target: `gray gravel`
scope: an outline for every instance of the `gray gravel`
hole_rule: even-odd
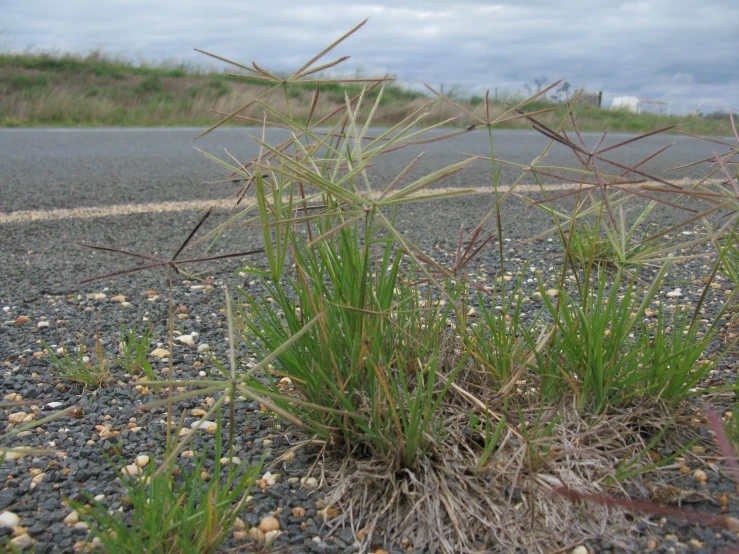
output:
[[[120,485],[101,453],[115,447],[116,441],[99,439],[94,426],[104,424],[119,430],[134,422],[140,432],[122,431],[124,460],[143,452],[159,460],[163,450],[162,410],[136,412],[136,407],[154,397],[137,393],[122,370],[115,377],[123,382],[95,394],[70,385],[62,389],[44,361],[34,358],[41,338],[52,344],[78,340],[92,347],[97,317],[107,353],[115,354],[120,325],[154,323],[157,341],[166,342],[166,274],[162,271],[133,274],[79,286],[79,279],[129,266],[129,260],[75,246],[80,242],[92,242],[168,256],[199,216],[196,212],[167,212],[113,217],[5,224],[0,226],[0,308],[6,309],[0,316],[0,363],[4,363],[0,395],[16,392],[28,399],[79,405],[85,413],[81,420],[62,419],[4,445],[47,445],[52,439],[67,455],[51,464],[49,458],[29,457],[0,465],[0,510],[15,511],[36,542],[36,553],[69,552],[86,532],[61,524],[68,511],[63,498],[82,500],[81,490],[104,495],[111,508],[119,507]],[[223,198],[235,189],[231,184],[203,185],[203,181],[223,178],[221,171],[192,151],[194,145],[218,154],[225,148],[242,160],[257,153],[245,138],[249,131],[229,128],[193,145],[194,129],[120,130],[0,130],[0,212],[161,201]],[[281,506],[281,525],[285,531],[276,544],[291,552],[354,552],[349,534],[339,531],[328,537],[317,516],[315,503],[326,491],[307,491],[287,482],[288,477],[304,477],[316,454],[308,448],[299,452],[296,461],[277,469],[284,477],[272,488],[254,494],[253,508],[242,516],[249,526]],[[176,306],[187,306],[187,318],[178,322],[178,331],[199,333],[194,347],[176,347],[174,359],[180,378],[198,378],[198,371],[211,369],[195,347],[206,342],[220,359],[225,359],[225,323],[222,285],[227,282],[249,287],[248,281],[237,275],[238,260],[193,269],[211,277],[212,288],[198,289],[178,278],[174,290]],[[483,194],[424,205],[412,205],[401,214],[399,228],[428,248],[452,253],[460,223],[470,228],[489,210],[491,199]],[[274,429],[274,421],[261,415],[253,403],[238,400],[237,454],[242,460],[273,459],[301,437],[289,427]],[[634,543],[636,550],[644,549],[648,535],[661,539],[656,552],[715,552],[737,540],[733,533],[676,522],[659,527],[644,521],[645,536]],[[541,240],[521,247],[518,242],[548,229],[548,219],[515,198],[504,209],[505,234],[523,257],[543,266],[557,263],[557,244]],[[498,154],[513,161],[530,162],[545,144],[535,134],[519,131],[498,132]],[[428,169],[460,159],[454,152],[484,153],[484,133],[466,135],[463,143],[427,146]],[[672,136],[648,141],[655,146],[674,141],[675,145],[655,171],[710,155],[714,147]],[[252,250],[260,245],[255,229],[240,229],[224,236],[216,251]],[[713,495],[733,490],[729,513],[739,516],[735,485],[710,470],[707,490]],[[448,186],[488,184],[486,168],[480,164],[442,184]],[[378,163],[378,182],[396,173],[410,158],[391,154]],[[675,281],[689,281],[701,275],[703,264],[689,263],[670,274]],[[683,219],[679,211],[660,209],[652,219],[662,226]],[[726,360],[717,379],[734,379],[734,360]],[[497,267],[492,249],[482,255],[477,266]],[[31,490],[31,469],[42,469],[47,476]],[[551,156],[552,165],[574,163],[557,149]],[[618,551],[597,541],[587,544],[594,552]],[[306,507],[304,519],[290,516],[291,507]],[[123,294],[132,305],[124,308],[111,297]],[[210,227],[223,220],[227,214],[221,210],[211,218]],[[689,475],[679,485],[686,488],[697,487]],[[30,318],[29,324],[11,323],[18,315]],[[152,302],[146,290],[154,290],[163,297]],[[717,510],[710,502],[698,503],[700,509]],[[681,543],[677,546],[664,538],[671,533]],[[36,327],[43,317],[51,323],[47,328]],[[106,299],[87,298],[93,293],[105,293]],[[197,408],[202,400],[193,400],[189,408]],[[262,443],[265,438],[274,441],[267,449]],[[0,539],[10,531],[0,526]],[[386,544],[393,553],[401,549]],[[205,363],[194,369],[194,361]]]

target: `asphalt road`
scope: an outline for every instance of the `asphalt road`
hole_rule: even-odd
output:
[[[74,245],[79,242],[104,243],[151,253],[175,250],[198,216],[192,204],[175,206],[165,213],[160,211],[159,203],[221,200],[238,189],[233,183],[221,182],[228,173],[196,151],[196,147],[223,158],[229,153],[242,162],[257,156],[260,147],[251,137],[262,133],[257,128],[224,128],[194,142],[199,128],[168,129],[0,129],[0,263],[4,274],[0,281],[0,299],[12,292],[28,296],[39,290],[67,290],[81,278],[104,269],[117,269],[129,262],[113,256],[92,252]],[[400,229],[423,242],[454,241],[461,223],[470,229],[491,208],[491,196],[482,194],[423,205],[415,204],[401,216]],[[391,181],[413,157],[424,150],[427,154],[408,179],[465,158],[462,153],[489,155],[487,132],[477,130],[451,140],[416,146],[380,157],[370,174],[375,184],[382,185]],[[671,148],[644,166],[645,170],[662,177],[669,168],[720,153],[720,145],[677,135],[652,136],[609,153],[617,162],[632,165],[669,143]],[[527,165],[542,152],[548,140],[534,131],[503,130],[494,133],[497,158]],[[517,200],[506,203],[504,217],[507,235],[515,239],[527,238],[547,228],[548,222],[537,209],[530,209]],[[448,187],[490,187],[490,165],[480,160],[438,185]],[[254,230],[225,237],[218,247],[224,251],[245,250],[258,246],[258,235]],[[568,149],[555,144],[545,161],[549,165],[577,167],[577,161]],[[59,210],[85,208],[104,208],[117,207],[119,215],[102,216],[97,211],[81,218]],[[47,221],[22,221],[14,219],[34,211],[53,211],[59,218]],[[708,169],[703,166],[668,174],[671,179],[703,177]],[[499,182],[506,186],[518,176],[521,170],[504,168]],[[627,140],[631,135],[618,133],[610,135],[604,144]],[[585,132],[583,139],[590,147],[598,141],[599,135]],[[271,143],[285,135],[278,131],[267,134]],[[222,221],[227,212],[221,211],[212,222]],[[126,213],[135,205],[140,213]]]
[[[235,189],[230,183],[204,184],[225,178],[224,170],[196,151],[197,147],[219,157],[227,158],[226,151],[242,162],[258,155],[259,145],[251,138],[262,133],[258,128],[223,128],[195,141],[199,128],[168,129],[0,129],[0,213],[24,210],[44,210],[120,204],[222,198]],[[487,132],[478,130],[451,140],[412,147],[380,158],[372,176],[379,184],[391,181],[413,157],[423,151],[427,154],[415,174],[439,168],[463,159],[462,153],[490,156]],[[651,172],[658,172],[721,152],[719,145],[679,135],[657,135],[608,153],[621,163],[632,165],[669,143],[671,147],[644,168]],[[530,164],[546,147],[547,138],[533,131],[501,130],[494,133],[496,157],[520,164]],[[445,186],[483,186],[491,184],[489,165],[479,162],[446,182]],[[557,145],[550,152],[544,164],[577,168],[577,161],[568,149]],[[510,182],[518,176],[519,170],[509,169],[502,174],[500,183]],[[616,133],[609,136],[604,145],[628,139],[631,135]],[[585,143],[592,147],[600,136],[594,133],[584,133]],[[268,133],[268,140],[273,141],[286,135],[280,131]],[[705,169],[698,169],[684,176],[699,177]]]

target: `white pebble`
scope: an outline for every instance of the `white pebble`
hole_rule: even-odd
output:
[[[316,488],[318,485],[318,481],[316,478],[312,477],[307,477],[309,478],[305,478],[301,479],[301,482],[305,487],[310,488]]]
[[[14,528],[18,526],[20,522],[19,516],[13,512],[9,511],[5,511],[0,514],[0,527]]]
[[[210,347],[207,343],[204,343],[199,345],[198,344],[197,351],[201,353],[207,351],[211,348]]]
[[[214,432],[217,428],[217,423],[213,422],[205,420],[205,421],[198,420],[191,424],[191,428],[194,429],[198,428],[203,429],[208,432]]]
[[[184,335],[177,337],[176,341],[177,340],[181,342],[180,343],[190,346],[194,346],[194,338],[190,335]]]
[[[133,476],[138,475],[140,472],[141,468],[135,464],[130,464],[128,465],[127,465],[121,469],[121,473],[125,475],[126,474]]]
[[[33,544],[33,539],[26,533],[24,533],[10,540],[10,544],[16,549],[21,551],[30,548]]]
[[[234,456],[230,459],[230,463],[234,465],[240,465],[241,461],[239,457]],[[229,462],[229,458],[225,457],[224,457],[220,459],[220,464],[223,465],[227,465]]]

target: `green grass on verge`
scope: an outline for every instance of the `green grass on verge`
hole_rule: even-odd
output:
[[[265,91],[265,83],[247,76],[239,77],[183,63],[165,63],[157,66],[139,65],[98,52],[82,55],[59,53],[0,53],[0,126],[11,127],[55,126],[156,126],[211,125],[217,117],[209,113],[210,107],[225,113],[234,112],[244,104],[244,98],[257,96]],[[575,109],[581,129],[645,132],[676,124],[686,132],[707,135],[730,135],[732,130],[728,120],[709,120],[693,117],[668,117],[651,114],[635,114],[583,106]],[[376,124],[389,124],[408,115],[426,98],[423,94],[394,85],[387,85],[373,119]],[[361,85],[330,82],[321,84],[323,114],[342,107],[345,95],[354,96],[360,92]],[[293,120],[306,121],[309,114],[314,85],[294,83],[288,89]],[[554,108],[553,113],[542,116],[547,123],[561,120],[568,107],[539,99],[529,104],[527,111]],[[449,110],[443,109],[426,121],[442,121],[452,115]],[[479,114],[483,107],[479,101],[460,102],[470,110]],[[498,126],[516,128],[529,126],[526,121],[508,121]],[[265,99],[273,104],[278,101],[284,104],[284,93],[280,92]],[[502,113],[507,107],[501,100],[490,103],[493,110]],[[255,108],[240,115],[253,116],[261,122],[261,112]],[[454,124],[468,126],[472,121],[461,116]],[[366,93],[369,99],[376,99],[377,90]],[[368,113],[359,113],[360,119],[365,119]]]

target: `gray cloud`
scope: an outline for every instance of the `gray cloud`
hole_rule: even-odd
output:
[[[455,85],[473,94],[492,87],[513,94],[538,77],[568,80],[575,88],[584,85],[590,90],[603,90],[607,100],[616,95],[630,95],[672,101],[677,112],[697,106],[739,109],[739,34],[739,6],[735,1],[707,0],[701,2],[674,0],[633,1],[527,0],[495,3],[470,1],[410,0],[402,3],[380,0],[346,4],[337,0],[251,2],[240,0],[180,0],[176,3],[157,0],[29,0],[4,2],[0,42],[13,49],[37,48],[81,52],[97,49],[134,60],[159,61],[171,59],[205,63],[191,48],[198,47],[241,62],[256,62],[284,72],[295,68],[367,16],[371,21],[331,56],[352,54],[347,70],[375,74],[390,71],[408,85],[418,87],[422,83]]]

